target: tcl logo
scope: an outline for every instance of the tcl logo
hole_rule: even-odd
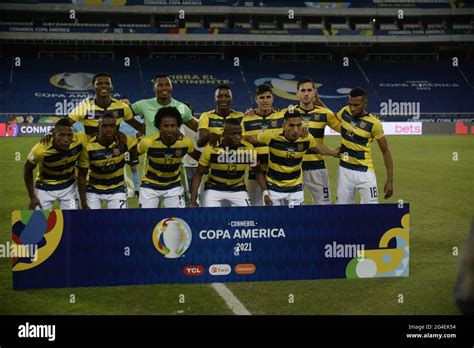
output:
[[[212,275],[217,276],[222,275],[226,275],[230,274],[231,270],[231,266],[227,264],[214,264],[209,267],[209,273]]]
[[[200,276],[204,274],[204,267],[199,265],[191,265],[183,267],[183,271],[184,275],[189,276]]]

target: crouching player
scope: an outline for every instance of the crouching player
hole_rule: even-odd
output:
[[[137,139],[130,136],[126,136],[126,142],[122,143],[117,143],[118,127],[113,113],[106,111],[101,116],[99,120],[99,131],[98,135],[92,138],[83,150],[79,163],[78,183],[82,209],[101,209],[102,202],[106,202],[109,209],[123,209],[128,207],[127,202],[126,188],[124,184],[124,168],[127,160],[136,161],[138,155],[136,151]],[[89,181],[86,180],[89,173]]]
[[[78,199],[75,170],[75,165],[87,143],[87,135],[80,133],[74,134],[72,127],[67,118],[62,118],[55,125],[51,137],[45,144],[39,143],[34,146],[31,151],[24,166],[24,180],[30,199],[27,209],[51,209],[54,201],[59,201],[60,209],[78,209]],[[33,171],[38,164],[39,170],[35,184],[33,178]]]
[[[257,163],[257,154],[253,146],[247,142],[242,140],[242,128],[239,119],[226,119],[224,123],[224,129],[221,142],[215,147],[207,145],[204,150],[196,172],[192,182],[192,189],[190,207],[196,207],[196,199],[203,175],[209,171],[205,185],[205,189],[202,202],[204,207],[241,206],[250,206],[250,199],[245,185],[244,178],[246,169],[253,165],[253,169],[256,174],[256,179],[263,193],[263,199],[266,205],[272,205],[268,194],[267,187],[264,175]]]
[[[140,189],[139,202],[141,208],[158,208],[161,199],[165,208],[185,208],[184,190],[181,181],[181,165],[183,157],[188,154],[194,159],[199,160],[200,152],[194,149],[193,143],[191,139],[181,134],[178,130],[182,124],[182,117],[179,111],[173,107],[163,107],[158,110],[155,117],[154,124],[159,132],[142,139],[137,147],[139,154],[146,153],[147,161],[146,171],[142,179],[142,184]]]
[[[284,115],[283,130],[278,134],[274,134],[265,132],[254,135],[246,136],[245,139],[253,144],[263,144],[269,146],[269,151],[268,170],[266,174],[266,178],[268,183],[268,191],[273,205],[304,205],[303,179],[302,162],[304,155],[310,150],[322,155],[330,155],[336,157],[339,155],[339,149],[331,149],[321,143],[317,143],[314,137],[310,134],[304,135],[303,131],[302,114],[294,109],[289,109]]]

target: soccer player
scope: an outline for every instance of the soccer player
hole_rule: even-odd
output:
[[[124,169],[127,158],[136,159],[138,155],[136,151],[137,139],[130,136],[126,136],[126,142],[122,144],[117,142],[117,137],[118,129],[115,116],[111,111],[106,111],[101,116],[99,120],[99,131],[98,135],[92,138],[83,150],[79,163],[78,181],[79,193],[82,209],[101,209],[102,202],[106,202],[109,209],[123,209],[128,207],[126,189],[124,183]],[[89,179],[86,186],[87,174],[89,174]]]
[[[95,74],[92,81],[95,91],[95,97],[88,98],[79,104],[69,115],[69,119],[72,124],[78,121],[82,121],[85,132],[90,138],[98,134],[99,119],[102,113],[106,111],[111,111],[116,120],[117,126],[123,120],[138,131],[144,133],[145,129],[144,125],[133,118],[132,111],[128,105],[122,101],[111,97],[113,91],[112,76],[104,72]]]
[[[200,152],[194,149],[193,141],[179,132],[179,127],[183,124],[182,115],[177,108],[171,107],[162,107],[156,112],[154,128],[160,131],[148,137],[143,138],[138,145],[138,153],[147,153],[147,164],[146,171],[142,179],[142,184],[140,189],[139,202],[141,208],[157,208],[162,198],[164,207],[173,208],[181,208],[185,207],[184,191],[181,182],[181,165],[183,157],[187,154],[199,161]]]
[[[251,109],[247,111],[242,121],[243,132],[243,136],[252,135],[256,135],[260,132],[268,132],[272,134],[281,133],[284,113],[273,109],[273,105],[274,97],[270,86],[265,84],[257,85],[255,101],[257,105],[257,109]],[[263,206],[262,192],[256,180],[255,171],[250,169],[247,184],[248,192],[253,206]],[[265,175],[268,167],[268,159],[269,149],[267,145],[257,144],[255,148],[257,152],[257,160],[260,165],[260,168]]]
[[[87,142],[86,134],[74,133],[70,123],[66,118],[61,118],[55,125],[50,139],[46,144],[40,143],[36,144],[31,151],[24,166],[24,180],[30,199],[27,209],[51,209],[53,202],[58,200],[60,209],[78,209],[76,177],[75,172],[75,165],[81,153]],[[39,170],[35,184],[33,181],[33,170],[39,164]]]
[[[141,100],[134,103],[131,106],[134,115],[143,115],[145,119],[146,129],[146,136],[154,135],[158,130],[155,126],[155,117],[159,109],[166,107],[174,107],[181,113],[182,123],[196,132],[198,128],[198,123],[192,116],[191,109],[183,103],[171,97],[173,88],[171,80],[167,75],[161,74],[157,74],[153,80],[153,84],[155,93],[155,98]]]
[[[196,207],[196,201],[198,190],[204,174],[209,171],[205,184],[205,189],[202,200],[202,206],[209,207],[234,206],[250,206],[251,202],[245,186],[244,178],[246,169],[251,165],[255,165],[256,179],[260,186],[264,195],[263,199],[266,205],[271,205],[264,176],[256,162],[256,152],[253,146],[247,142],[242,140],[242,132],[241,121],[236,118],[225,119],[222,140],[215,148],[209,144],[205,147],[192,182],[192,189],[190,207]]]
[[[340,133],[340,122],[331,110],[318,104],[317,93],[313,81],[308,78],[300,80],[297,84],[297,95],[299,99],[299,105],[294,108],[301,113],[302,117],[303,125],[315,139],[317,143],[323,143],[324,137],[324,132],[326,125]],[[310,150],[304,155],[303,162],[303,178],[304,184],[309,190],[312,196],[314,204],[322,205],[331,203],[330,196],[329,178],[325,163],[323,156]]]
[[[214,146],[219,140],[223,132],[224,122],[227,119],[235,118],[241,121],[243,116],[242,112],[235,111],[231,109],[232,98],[232,92],[229,86],[225,85],[218,85],[215,90],[214,100],[216,105],[215,109],[202,113],[199,119],[197,146],[203,147],[208,143]]]
[[[301,113],[296,110],[292,109],[286,111],[284,115],[283,130],[277,134],[273,134],[266,132],[244,137],[246,140],[253,144],[264,144],[269,146],[269,158],[268,169],[266,175],[269,195],[273,205],[304,205],[303,179],[302,161],[305,154],[310,150],[322,155],[329,155],[337,157],[339,153],[339,149],[331,149],[320,143],[310,134],[303,135],[303,125]]]
[[[341,122],[341,134],[342,138],[341,153],[341,157],[338,175],[336,204],[354,204],[356,191],[359,191],[362,204],[378,203],[378,192],[371,151],[371,146],[374,139],[376,140],[383,155],[387,174],[387,180],[384,186],[384,198],[387,199],[393,195],[393,163],[388,144],[383,132],[382,124],[376,116],[368,113],[365,109],[368,102],[366,91],[361,88],[353,88],[349,95],[349,105],[341,109],[337,115]]]

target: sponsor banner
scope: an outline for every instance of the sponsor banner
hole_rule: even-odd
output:
[[[421,122],[382,122],[384,133],[386,135],[422,135],[423,123]],[[325,135],[339,135],[341,134],[333,130],[326,126],[325,131]]]
[[[375,205],[302,206],[288,207],[149,209],[100,210],[75,210],[13,211],[12,216],[12,243],[17,247],[25,245],[33,246],[34,255],[13,258],[13,289],[100,286],[139,284],[228,282],[344,278],[408,277],[409,272],[409,205],[380,204]]]
[[[458,135],[474,135],[474,122],[456,122],[455,125],[455,134]]]
[[[0,128],[0,136],[12,137],[35,136],[43,136],[46,134],[51,132],[54,127],[54,123],[46,124],[20,124],[12,123],[6,125],[6,131],[2,132],[2,125]]]

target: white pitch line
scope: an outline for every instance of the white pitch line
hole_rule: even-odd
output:
[[[229,308],[233,311],[234,314],[239,315],[252,315],[245,307],[237,298],[231,291],[230,289],[226,287],[223,283],[212,283],[212,286],[217,292],[224,300]]]

